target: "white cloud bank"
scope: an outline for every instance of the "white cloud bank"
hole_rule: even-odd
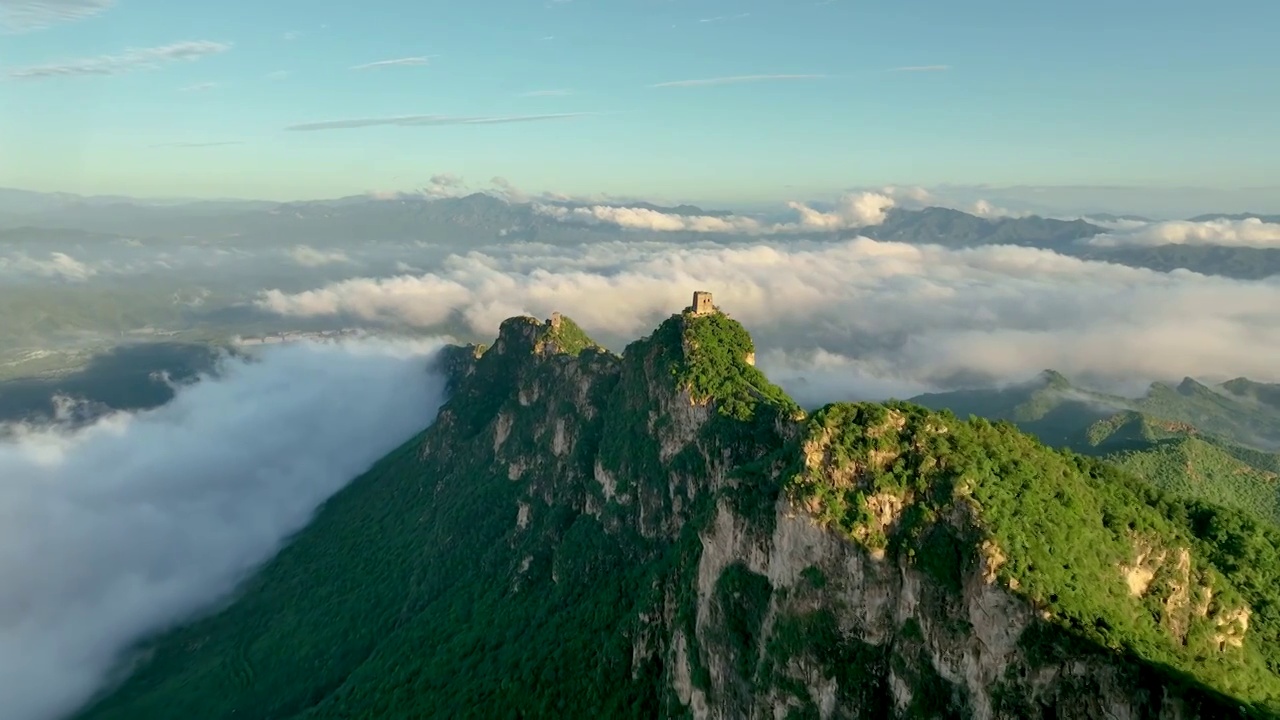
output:
[[[1025,379],[1048,367],[1092,382],[1137,383],[1193,376],[1211,379],[1243,375],[1262,381],[1280,381],[1274,359],[1280,356],[1280,279],[1252,282],[1180,272],[1165,273],[1067,257],[1048,250],[1003,246],[953,250],[856,238],[840,242],[783,242],[778,239],[739,245],[616,242],[571,247],[519,244],[449,257],[440,269],[423,274],[351,279],[297,294],[272,290],[259,296],[258,307],[281,315],[313,317],[330,315],[431,327],[460,319],[480,338],[491,337],[502,319],[525,312],[541,318],[561,310],[614,346],[650,331],[662,318],[688,304],[692,289],[712,290],[719,305],[748,326],[761,346],[761,367],[778,371],[783,363],[766,363],[766,351],[787,349],[792,366],[821,351],[829,354],[807,377],[828,374],[840,362],[887,387],[921,388],[954,384],[960,380]]]
[[[225,597],[245,574],[275,553],[283,539],[303,526],[321,502],[431,421],[441,400],[442,380],[427,370],[436,343],[366,340],[341,344],[297,344],[268,348],[257,362],[230,362],[220,376],[181,389],[171,404],[146,412],[108,416],[81,430],[18,428],[16,436],[0,443],[0,659],[0,691],[6,720],[51,720],[73,710],[96,690],[121,652],[133,642]]]
[[[1280,224],[1265,222],[1258,218],[1248,218],[1239,220],[1225,219],[1195,222],[1191,221],[1171,221],[1151,223],[1129,223],[1127,227],[1117,231],[1096,236],[1090,239],[1090,244],[1103,247],[1178,245],[1209,245],[1266,248],[1280,248]]]
[[[537,213],[562,221],[609,225],[630,229],[664,232],[680,232],[766,234],[797,232],[834,231],[872,226],[884,222],[887,211],[895,205],[895,200],[884,193],[862,192],[842,196],[830,211],[822,211],[800,202],[789,202],[788,207],[796,212],[798,218],[794,222],[768,224],[751,217],[736,215],[691,215],[661,212],[650,208],[603,205],[570,208],[556,205],[537,204],[533,207]]]

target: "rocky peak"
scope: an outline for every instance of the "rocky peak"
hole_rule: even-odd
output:
[[[530,316],[518,316],[509,318],[501,323],[498,337],[494,344],[494,350],[501,354],[550,356],[558,354],[575,355],[587,349],[604,349],[594,341],[571,319],[556,311],[549,319],[542,321]]]
[[[530,316],[517,316],[506,319],[500,324],[498,336],[493,346],[494,351],[500,353],[530,353],[549,330],[549,324],[545,324]]]
[[[832,404],[807,416],[747,360],[755,347],[743,326],[717,310],[675,314],[619,355],[599,349],[567,316],[509,318],[492,347],[449,348],[438,359],[455,389],[432,427],[334,500],[227,612],[159,641],[137,676],[83,718],[229,717],[248,708],[270,717],[464,716],[481,708],[528,717],[907,718],[1273,717],[1280,712],[1275,588],[1280,540],[1219,508],[1178,506],[1132,477],[1087,459],[1050,450],[1007,424],[969,421],[904,403]]]
[[[947,687],[944,705],[994,717],[1018,714],[992,694],[1008,673],[1056,673],[1018,643],[1065,643],[1053,619],[1093,601],[1079,596],[1083,581],[1040,567],[1056,567],[1025,549],[1026,537],[1041,538],[1072,568],[1095,565],[1101,544],[1069,544],[1077,532],[1108,536],[1074,515],[1025,515],[1022,498],[1042,494],[1035,507],[1055,507],[1049,498],[1076,497],[1088,503],[1100,491],[1060,458],[1004,426],[974,425],[908,405],[835,404],[809,417],[750,363],[755,349],[749,332],[719,308],[695,304],[667,318],[648,336],[631,343],[620,356],[601,350],[566,316],[509,318],[490,351],[455,352],[459,362],[480,355],[441,418],[467,412],[487,465],[520,488],[519,529],[539,527],[543,513],[579,513],[612,533],[631,534],[655,548],[683,542],[694,532],[702,549],[684,559],[683,574],[661,580],[666,607],[686,606],[687,622],[656,611],[641,624],[635,651],[675,667],[675,695],[699,717],[731,717],[837,701],[864,702],[893,714],[918,705],[931,682]],[[777,657],[827,673],[825,652],[861,652],[862,674],[881,674],[880,663],[905,662],[907,669],[878,675],[879,689],[864,698],[837,677],[807,687],[808,699],[780,691],[781,677],[807,683],[798,666],[776,666],[770,681],[744,674],[794,623],[831,622],[850,645]],[[1195,616],[1176,638],[1160,624],[1139,627],[1139,641],[1163,648],[1155,658],[1166,663],[1210,621]],[[1097,611],[1101,628],[1113,627],[1157,597],[1125,595],[1113,607]],[[1018,692],[1064,707],[1064,685],[1019,686]],[[1122,707],[1137,686],[1125,680],[1088,711]],[[1128,549],[1111,559],[1110,582],[1123,591]],[[746,648],[724,634],[747,616],[754,617]],[[1119,667],[1108,659],[1083,671],[1094,681]],[[458,435],[442,432],[435,453],[449,454]],[[1236,652],[1241,644],[1202,644],[1207,654]],[[1048,370],[1041,376],[1050,387],[1067,384],[1063,376]],[[1009,457],[1024,457],[1043,469],[1032,472]],[[831,579],[827,590],[810,587],[820,575]],[[1090,627],[1098,642],[1111,642],[1107,632]],[[696,599],[681,601],[692,582]]]

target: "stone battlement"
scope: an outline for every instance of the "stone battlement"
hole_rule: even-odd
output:
[[[693,294],[693,300],[691,306],[686,310],[695,315],[704,315],[716,313],[717,309],[713,303],[712,293],[704,291],[695,291]]]

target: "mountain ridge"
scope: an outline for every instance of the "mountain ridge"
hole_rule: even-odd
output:
[[[453,392],[433,425],[325,504],[315,520],[220,611],[142,644],[136,672],[80,713],[81,718],[226,717],[553,717],[1091,717],[1105,712],[1270,715],[1280,708],[1280,686],[1264,669],[1276,659],[1274,578],[1246,574],[1280,539],[1226,510],[1171,502],[1138,480],[1082,457],[1054,452],[1004,423],[966,422],[910,404],[832,404],[808,416],[751,364],[755,346],[744,328],[719,310],[698,314],[690,306],[617,355],[598,348],[567,317],[507,319],[492,346],[452,347],[436,359]]]

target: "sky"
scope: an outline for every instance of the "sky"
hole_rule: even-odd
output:
[[[530,190],[733,202],[784,201],[879,185],[1131,188],[1221,196],[1224,211],[1277,196],[1274,169],[1280,156],[1280,97],[1268,90],[1280,68],[1273,46],[1280,5],[1270,0],[1127,2],[1028,3],[1009,0],[883,2],[843,0],[404,0],[177,3],[154,0],[0,0],[0,187],[107,194],[294,199],[418,187],[440,172],[484,180],[497,175]]]

